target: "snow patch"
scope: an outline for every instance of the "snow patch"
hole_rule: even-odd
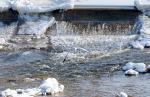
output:
[[[135,0],[135,4],[137,8],[145,14],[150,15],[150,0]]]
[[[138,75],[140,73],[134,70],[130,69],[131,70],[127,70],[125,73],[125,75]]]
[[[63,92],[64,88],[64,86],[58,82],[55,78],[48,78],[47,80],[43,81],[43,82],[38,88],[34,88],[24,89],[26,90],[22,89],[19,89],[15,90],[7,89],[1,92],[1,96],[4,97],[33,97],[37,96],[50,94],[51,95],[61,92]]]
[[[11,8],[18,11],[20,13],[31,13],[35,12],[33,13],[46,12],[51,11],[59,9],[68,9],[73,8],[74,4],[74,0],[43,0],[45,1],[41,0],[36,1],[38,0],[1,0],[0,2],[0,6],[1,10],[0,11],[5,11],[9,9],[10,8]]]
[[[116,97],[127,97],[129,96],[125,93],[123,92],[119,92],[121,93]]]
[[[127,70],[131,70],[129,69],[136,70],[138,72],[142,72],[140,73],[146,72],[146,65],[143,63],[136,63],[131,62],[127,63],[124,67],[121,68],[126,71]]]

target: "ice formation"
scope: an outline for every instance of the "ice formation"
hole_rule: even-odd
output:
[[[45,1],[41,0],[1,0],[0,3],[0,9],[1,9],[0,11],[5,11],[9,9],[10,8],[11,8],[18,11],[20,13],[30,13],[35,12],[33,13],[42,12],[46,12],[55,10],[60,9],[66,9],[73,8],[74,4],[74,0],[43,0]]]
[[[43,83],[37,88],[31,88],[27,89],[23,90],[25,89],[20,89],[14,90],[8,89],[4,91],[1,92],[1,96],[4,97],[33,97],[41,95],[45,95],[49,94],[52,95],[56,93],[63,92],[64,88],[64,86],[62,84],[58,83],[58,81],[54,78],[48,78],[47,80],[43,81]]]

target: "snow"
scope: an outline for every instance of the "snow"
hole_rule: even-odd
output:
[[[47,80],[43,81],[43,82],[38,88],[34,88],[24,89],[26,90],[22,89],[17,89],[15,90],[7,89],[1,92],[1,96],[4,97],[33,97],[41,95],[45,95],[50,94],[52,95],[56,93],[63,92],[64,88],[64,86],[62,84],[58,83],[58,81],[54,78],[48,78]]]
[[[10,8],[11,8],[18,11],[20,13],[30,13],[35,12],[33,13],[40,12],[46,12],[55,10],[60,9],[64,9],[73,8],[74,4],[74,0],[43,0],[45,1],[41,0],[36,1],[38,0],[1,0],[0,3],[1,12],[2,11],[4,11]]]
[[[142,11],[146,14],[149,14],[150,10],[150,0],[135,0],[135,4],[138,9]]]
[[[124,67],[121,68],[126,71],[127,70],[128,70],[132,69],[142,73],[142,72],[146,72],[146,65],[143,63],[136,63],[131,62],[127,63]]]
[[[108,6],[134,6],[134,0],[113,0],[113,2],[110,0],[77,0],[75,3],[75,5],[79,5],[77,4],[84,5],[95,5]]]
[[[126,71],[125,74],[126,75],[138,75],[140,73],[134,70],[130,69]]]
[[[117,96],[120,97],[128,97],[128,95],[126,93],[122,92],[121,91],[120,95]]]
[[[139,41],[135,41],[130,44],[132,47],[132,48],[139,49],[143,50],[144,49],[144,45],[142,45]]]
[[[48,78],[48,79],[44,81],[42,85],[41,84],[39,88],[41,89],[41,93],[45,95],[47,94],[45,93],[55,94],[56,93],[63,92],[64,88],[64,86],[58,83],[58,81],[54,78]]]

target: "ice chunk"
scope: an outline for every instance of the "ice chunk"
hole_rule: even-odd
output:
[[[138,75],[140,73],[134,70],[130,69],[131,70],[127,70],[125,73],[125,75]]]

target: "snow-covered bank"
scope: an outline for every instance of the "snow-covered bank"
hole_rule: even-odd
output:
[[[45,1],[41,0],[37,0],[39,1],[33,0],[1,0],[0,3],[0,9],[1,9],[0,11],[5,11],[9,9],[10,8],[11,8],[18,11],[20,13],[30,13],[35,12],[33,13],[42,12],[46,12],[55,10],[60,9],[64,9],[73,8],[74,4],[74,0],[43,0]]]
[[[150,0],[135,0],[135,4],[138,9],[139,10],[143,12],[145,14],[150,15]]]
[[[46,96],[44,95],[53,95],[60,92],[63,92],[64,88],[64,86],[62,84],[58,83],[58,81],[54,78],[48,78],[47,80],[43,81],[43,83],[37,88],[22,89],[10,90],[12,89],[7,89],[1,92],[1,96],[4,97],[33,97],[42,95]]]

